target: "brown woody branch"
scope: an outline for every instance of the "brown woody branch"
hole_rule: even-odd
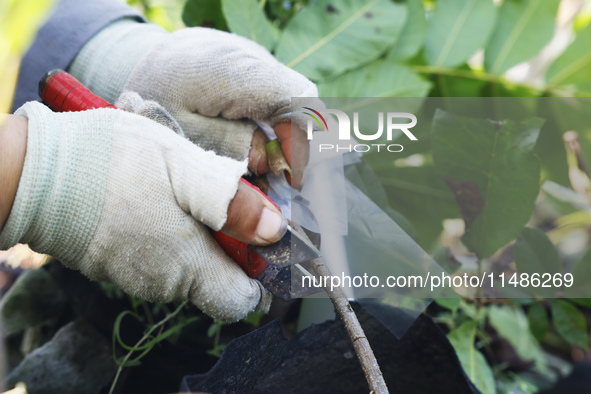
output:
[[[378,394],[388,393],[389,392],[378,363],[373,351],[356,315],[347,299],[346,295],[340,287],[332,289],[328,285],[323,288],[330,298],[337,312],[345,327],[354,347],[357,356],[363,370],[371,391],[371,393]],[[321,256],[312,261],[312,266],[317,274],[322,277],[327,277],[332,275]],[[296,231],[303,236],[308,238],[306,234],[300,226],[293,224]]]

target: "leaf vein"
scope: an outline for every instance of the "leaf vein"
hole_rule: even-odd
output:
[[[441,67],[445,59],[451,50],[452,46],[452,42],[456,39],[460,31],[462,26],[466,21],[469,13],[475,4],[474,0],[471,0],[469,4],[466,5],[461,13],[457,23],[455,24],[446,41],[441,53],[436,62],[435,66]]]
[[[370,2],[364,7],[360,9],[349,18],[347,19],[339,26],[323,38],[303,52],[297,57],[286,65],[291,68],[292,68],[301,62],[306,58],[326,44],[344,30],[357,20],[371,8],[380,0],[375,0]]]
[[[516,25],[509,36],[496,59],[491,70],[492,74],[497,74],[498,70],[507,57],[509,52],[524,29],[526,24],[531,18],[536,9],[535,5],[540,5],[540,1],[536,1],[532,0],[529,3],[522,17]]]

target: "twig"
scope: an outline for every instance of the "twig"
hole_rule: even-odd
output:
[[[363,370],[372,394],[381,394],[389,392],[384,379],[377,360],[366,336],[354,311],[349,303],[345,294],[340,287],[332,289],[328,285],[323,288],[330,298],[337,312],[345,327],[354,347],[357,356]],[[322,258],[319,257],[311,261],[312,266],[317,274],[322,277],[327,277],[332,275]],[[308,238],[304,231],[299,225],[292,224],[296,231],[304,237]]]

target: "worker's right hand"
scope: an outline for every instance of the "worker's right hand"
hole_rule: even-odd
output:
[[[145,300],[166,302],[189,299],[214,319],[230,321],[240,319],[251,311],[268,309],[270,296],[258,281],[249,278],[223,251],[211,236],[205,225],[215,230],[222,229],[251,243],[268,243],[278,240],[285,231],[284,218],[254,190],[239,188],[239,177],[246,172],[247,161],[238,161],[203,150],[160,124],[141,116],[114,109],[102,109],[71,113],[54,113],[38,102],[24,104],[15,114],[28,117],[28,137],[25,161],[16,197],[9,217],[0,234],[0,250],[18,243],[28,243],[33,250],[51,255],[94,280],[110,280],[128,293]]]
[[[189,139],[206,149],[211,149],[222,155],[242,160],[248,155],[252,140],[254,149],[250,151],[251,171],[259,173],[266,168],[259,168],[259,155],[256,133],[253,142],[253,133],[257,126],[253,121],[270,123],[282,144],[282,149],[293,170],[292,186],[300,189],[303,183],[304,170],[308,162],[309,146],[305,131],[308,118],[292,104],[292,97],[318,97],[317,86],[302,75],[277,61],[269,51],[255,42],[244,37],[208,28],[186,28],[169,33],[155,26],[128,20],[119,20],[106,27],[85,45],[68,70],[94,92],[109,101],[113,100],[126,90],[139,93],[143,98],[156,101],[169,111],[182,127]]]

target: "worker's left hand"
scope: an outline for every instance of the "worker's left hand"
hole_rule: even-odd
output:
[[[22,171],[18,185],[8,220],[0,225],[0,249],[6,249],[18,243],[27,243],[35,251],[53,256],[71,268],[79,270],[92,280],[110,280],[127,293],[146,300],[165,302],[188,299],[214,319],[234,321],[245,317],[250,311],[267,311],[271,298],[260,282],[250,278],[225,253],[207,229],[221,230],[245,242],[264,245],[280,240],[288,224],[275,207],[253,189],[238,181],[246,169],[246,163],[205,151],[165,127],[167,115],[159,106],[141,102],[137,105],[128,98],[116,104],[135,113],[106,108],[78,112],[56,113],[38,102],[28,102],[15,113],[29,120],[20,123],[19,135],[24,136],[26,149]]]
[[[250,152],[250,169],[254,172],[263,167],[258,167],[261,142],[260,134],[253,139],[253,133],[257,126],[253,121],[269,121],[274,128],[293,171],[292,186],[301,188],[303,172],[308,160],[308,144],[300,111],[291,107],[291,97],[317,97],[317,87],[305,77],[280,63],[263,47],[252,41],[236,35],[207,28],[185,28],[170,34],[150,25],[127,21],[122,21],[110,25],[91,40],[79,54],[69,71],[101,97],[112,100],[125,90],[137,92],[145,99],[151,99],[161,104],[175,117],[189,139],[206,149],[213,149],[219,154],[239,159],[245,159]],[[300,125],[295,134],[290,131],[292,120]]]

